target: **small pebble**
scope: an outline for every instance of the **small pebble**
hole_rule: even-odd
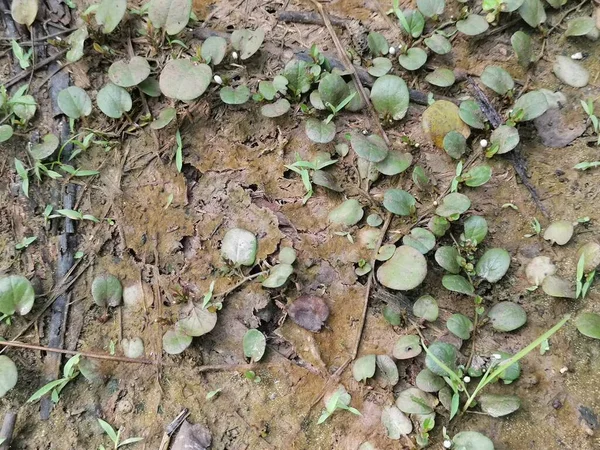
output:
[[[390,47],[389,49],[389,53],[390,55],[394,55],[396,53],[396,49],[394,47]]]
[[[465,376],[463,379],[463,381],[466,383],[468,383],[472,380],[471,379],[469,376]]]
[[[552,406],[554,409],[558,409],[562,407],[562,402],[556,399],[556,400],[553,401]]]
[[[452,447],[452,442],[449,440],[445,440],[443,443],[444,448],[447,448],[448,449]]]
[[[488,145],[488,141],[486,139],[482,139],[480,142],[480,146],[483,148],[486,148]]]
[[[560,369],[560,373],[563,374],[567,372],[569,370],[568,367],[564,366],[566,367],[564,367]]]
[[[231,55],[234,60],[237,60],[238,59],[238,55],[237,52],[233,51]]]
[[[492,357],[498,360],[502,359],[502,356],[499,354],[493,354]]]
[[[583,59],[583,55],[582,52],[578,52],[571,55],[571,59],[575,60],[579,60]]]
[[[366,129],[362,131],[362,133],[363,135],[367,135],[368,133],[368,132]]]
[[[215,83],[220,84],[218,85],[222,85],[223,81],[221,77],[218,75],[214,75],[213,79]]]

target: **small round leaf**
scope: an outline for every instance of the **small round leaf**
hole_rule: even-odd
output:
[[[488,313],[488,316],[494,329],[498,331],[508,332],[516,330],[525,324],[527,319],[526,313],[522,307],[515,303],[506,301],[498,303],[492,307]]]
[[[265,352],[266,348],[266,339],[264,335],[259,330],[255,329],[249,329],[245,334],[243,338],[243,349],[245,357],[250,359],[251,362],[258,362],[263,356]]]

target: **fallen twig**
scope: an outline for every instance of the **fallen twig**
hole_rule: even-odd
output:
[[[69,49],[63,49],[57,53],[42,60],[33,66],[30,70],[24,71],[15,76],[9,80],[3,85],[8,88],[25,78],[27,78],[32,73],[36,71],[59,58],[66,53]]]
[[[278,11],[277,18],[279,21],[306,24],[325,25],[323,18],[318,14],[313,12],[291,11]],[[332,24],[338,26],[344,26],[348,21],[342,18],[334,16],[328,16]]]
[[[15,411],[9,410],[5,415],[1,430],[0,431],[0,439],[5,439],[0,446],[0,450],[9,450],[12,439],[17,417],[17,413]]]
[[[467,76],[467,80],[472,89],[473,94],[483,113],[486,117],[494,129],[499,127],[503,122],[502,118],[490,101],[486,95],[479,86],[473,79],[471,76]]]
[[[550,214],[542,202],[536,189],[529,180],[526,170],[526,164],[520,152],[519,147],[517,147],[511,152],[510,152],[505,155],[511,162],[519,179],[529,192],[531,197],[535,204],[546,218],[550,218]]]

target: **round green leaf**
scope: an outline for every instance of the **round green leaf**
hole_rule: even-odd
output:
[[[56,135],[52,134],[48,134],[43,137],[42,142],[32,145],[29,152],[34,159],[38,160],[42,160],[52,155],[58,147],[60,143],[59,139]]]
[[[129,87],[136,86],[147,78],[150,74],[150,66],[145,58],[139,56],[135,56],[128,62],[122,60],[114,62],[110,67],[108,71],[108,75],[113,84],[123,87]]]
[[[221,253],[224,258],[236,266],[251,266],[255,263],[257,248],[257,240],[254,234],[244,229],[235,228],[226,232],[221,244]]]
[[[584,261],[584,273],[587,274],[595,270],[600,264],[600,245],[597,243],[592,241],[585,244],[578,249],[576,257],[577,262],[583,255]]]
[[[484,85],[501,95],[505,95],[514,89],[514,81],[508,72],[502,68],[497,66],[487,66],[482,73],[480,78]]]
[[[0,143],[4,142],[8,140],[12,137],[13,133],[13,129],[11,125],[3,124],[5,125],[0,125]]]
[[[35,296],[33,287],[27,278],[19,275],[11,275],[0,279],[0,313],[10,316],[16,312],[20,315],[24,315],[30,312],[34,304]]]
[[[405,116],[408,109],[409,99],[409,93],[406,84],[402,78],[394,75],[383,75],[374,82],[371,92],[370,97],[374,107],[378,114],[383,118],[391,118],[394,120],[400,120]]]
[[[521,373],[521,367],[519,362],[517,361],[506,368],[498,377],[503,380],[505,384],[509,384],[519,378]],[[498,361],[498,365],[500,365],[513,356],[513,355],[500,351],[494,353],[501,357]]]
[[[370,214],[367,218],[367,224],[370,226],[374,227],[378,227],[383,224],[383,220],[379,214],[373,213],[374,214]],[[395,246],[394,249],[395,251]]]
[[[523,308],[519,305],[512,302],[506,301],[495,304],[489,311],[488,314],[492,326],[495,330],[505,332],[513,331],[519,328],[525,324],[527,320],[526,314]]]
[[[553,297],[564,298],[576,298],[576,291],[574,290],[571,282],[552,275],[549,276],[545,277],[542,283],[542,288],[545,293]]]
[[[38,0],[12,0],[10,7],[11,15],[14,21],[17,23],[28,26],[28,27],[32,25],[35,20],[38,10]]]
[[[396,246],[393,244],[387,244],[381,246],[377,254],[376,259],[379,261],[386,261],[390,259],[394,254],[396,250]]]
[[[148,77],[148,78],[141,82],[137,87],[145,94],[149,96],[154,98],[162,96],[159,83],[157,79],[152,77]]]
[[[304,93],[308,92],[310,90],[312,83],[312,77],[309,71],[309,67],[306,62],[298,60],[292,60],[287,63],[283,71],[282,75],[287,81],[286,87],[297,97]]]
[[[359,222],[362,218],[364,214],[362,207],[358,201],[354,199],[348,199],[339,206],[330,212],[328,218],[331,223],[347,226],[347,227],[352,226]]]
[[[425,78],[426,81],[435,86],[442,87],[449,87],[453,85],[455,81],[455,76],[452,70],[445,68],[436,68],[432,73],[428,74]]]
[[[78,29],[68,36],[67,41],[71,47],[66,56],[67,61],[71,62],[75,62],[79,60],[83,57],[84,53],[84,45],[85,41],[88,37],[88,30],[86,25]]]
[[[305,123],[305,131],[308,138],[312,141],[316,143],[322,143],[322,144],[331,142],[335,137],[336,131],[336,127],[334,122],[327,123],[324,121],[319,120],[315,118],[309,118]]]
[[[430,369],[424,368],[417,376],[415,382],[416,386],[423,391],[426,392],[432,393],[440,391],[446,384],[443,378],[429,370]]]
[[[192,0],[150,0],[148,11],[148,16],[152,24],[158,28],[162,28],[170,35],[175,35],[184,29],[188,22],[192,9]]]
[[[247,59],[257,52],[264,40],[264,31],[261,27],[254,31],[246,29],[244,30],[237,30],[232,33],[231,38],[232,47],[240,52],[240,58],[243,60]]]
[[[107,274],[99,275],[93,280],[91,290],[93,299],[96,304],[101,307],[118,307],[121,303],[123,289],[120,280],[113,275]]]
[[[494,450],[494,446],[492,441],[481,433],[472,431],[463,431],[455,435],[453,439],[453,448],[464,450]]]
[[[16,385],[18,378],[18,373],[17,368],[15,364],[9,357],[4,355],[0,355],[0,398],[4,397],[8,391],[10,391]]]
[[[166,108],[160,112],[158,117],[150,124],[150,128],[156,130],[161,129],[167,126],[176,116],[176,108]]]
[[[335,178],[331,173],[323,170],[315,170],[312,174],[312,182],[316,185],[324,187],[331,190],[335,192],[343,192],[343,188],[340,187]]]
[[[210,332],[215,326],[217,322],[217,314],[206,309],[198,305],[188,305],[184,310],[184,317],[177,322],[177,328],[187,335],[194,337],[201,336]]]
[[[446,134],[443,141],[443,148],[452,158],[456,159],[460,159],[465,152],[467,148],[466,141],[465,137],[460,133],[453,130]]]
[[[512,47],[516,54],[518,59],[519,64],[526,69],[531,63],[533,54],[531,39],[529,35],[522,31],[517,31],[512,35],[511,40]]]
[[[466,340],[470,339],[473,328],[473,324],[470,319],[462,314],[457,313],[452,315],[448,320],[446,324],[449,331],[461,339]]]
[[[408,216],[414,213],[415,211],[416,200],[412,195],[405,191],[400,189],[388,189],[384,194],[383,206],[391,213],[402,216]]]
[[[445,275],[442,280],[442,283],[445,288],[451,291],[467,295],[474,295],[474,288],[472,284],[466,279],[460,275]]]
[[[457,367],[456,363],[457,357],[457,350],[453,345],[443,342],[433,342],[428,349],[428,354],[425,360],[425,364],[428,369],[435,374],[444,377],[449,375],[431,356],[431,354],[441,362],[448,368],[456,373]]]
[[[595,28],[595,20],[591,17],[578,17],[573,19],[572,19],[567,22],[567,28],[565,32],[565,36],[583,36],[587,34]]]
[[[356,381],[363,381],[374,376],[376,367],[376,355],[366,355],[355,360],[352,370],[353,376]]]
[[[574,232],[574,228],[571,222],[565,220],[562,220],[551,223],[545,231],[543,236],[545,240],[549,241],[553,244],[562,245],[560,246],[567,244],[570,240]]]
[[[408,290],[413,289],[422,283],[427,273],[427,263],[425,257],[417,250],[412,247],[402,245],[397,248],[392,258],[380,266],[377,272],[377,278],[381,284],[391,289],[398,290]]]
[[[397,326],[401,325],[402,321],[401,313],[400,309],[396,306],[391,304],[387,304],[384,308],[382,313],[384,318],[389,324],[393,326]]]
[[[347,83],[349,90],[350,94],[354,94],[350,102],[346,104],[345,109],[352,112],[357,112],[363,109],[365,105],[362,95],[357,90],[355,82],[352,80]]]
[[[377,163],[385,160],[388,155],[388,148],[383,139],[377,135],[371,135],[366,137],[360,133],[352,133],[350,141],[353,150],[362,158],[368,161]]]
[[[392,405],[384,408],[381,415],[381,421],[386,430],[387,437],[393,440],[399,440],[401,436],[405,436],[411,433],[413,429],[412,421],[402,412],[397,407]]]
[[[486,164],[484,164],[472,168],[468,171],[463,173],[460,178],[464,182],[466,186],[472,187],[476,187],[481,186],[486,183],[491,179],[492,174],[492,170],[490,166]]]
[[[442,203],[436,208],[436,214],[442,217],[448,217],[461,214],[467,211],[470,207],[471,203],[468,197],[462,194],[458,193],[451,193],[446,196],[442,199]]]
[[[506,250],[499,248],[494,248],[486,251],[477,263],[475,268],[477,275],[485,279],[491,283],[497,283],[506,273],[510,264],[510,255]]]
[[[398,369],[396,363],[392,358],[387,355],[377,355],[376,359],[376,363],[378,374],[378,379],[384,381],[386,386],[394,386],[398,383],[399,379],[399,374]]]
[[[478,401],[483,412],[484,412],[492,417],[500,417],[508,415],[518,410],[521,404],[519,397],[512,395],[502,395],[487,394],[479,396]]]
[[[579,332],[584,335],[591,338],[596,339],[600,339],[600,315],[593,313],[588,312],[584,312],[579,314],[576,320],[576,326]]]
[[[323,77],[319,83],[318,90],[322,102],[326,107],[328,103],[334,107],[339,105],[349,96],[350,92],[348,86],[342,77],[337,74],[329,74]]]
[[[79,119],[80,117],[87,116],[92,112],[92,103],[90,98],[84,90],[75,86],[71,86],[61,91],[58,95],[58,105],[62,112],[70,118],[75,119]]]
[[[424,39],[424,43],[429,49],[435,53],[440,55],[444,55],[450,52],[452,48],[450,41],[445,37],[438,33],[434,33],[431,37]]]
[[[470,14],[466,19],[460,20],[456,23],[456,28],[461,32],[466,35],[473,36],[478,35],[484,32],[489,28],[489,24],[486,19],[482,16],[474,14]]]
[[[19,98],[18,103],[13,104],[12,110],[15,115],[22,120],[27,121],[34,117],[37,107],[35,100],[32,95],[24,95]]]
[[[98,6],[95,13],[95,19],[98,25],[103,26],[103,34],[110,34],[119,24],[124,16],[127,6],[127,0],[102,0]]]
[[[132,100],[130,94],[123,88],[110,83],[109,83],[99,91],[96,99],[98,106],[103,113],[109,117],[117,119],[121,117],[126,112],[130,111],[132,106]]]
[[[238,105],[246,103],[249,99],[251,95],[250,89],[246,85],[241,85],[233,89],[231,86],[226,86],[221,89],[219,93],[222,101],[227,104],[234,105]]]
[[[391,176],[399,174],[403,172],[411,165],[413,157],[410,153],[402,153],[393,149],[392,151],[389,151],[385,159],[375,164],[375,168],[381,173],[385,175]]]
[[[587,86],[590,76],[589,71],[578,62],[566,56],[558,55],[553,67],[553,71],[557,78],[566,84],[573,87],[579,88]]]
[[[422,352],[422,348],[420,344],[419,336],[415,335],[406,335],[399,338],[399,339],[394,346],[392,353],[395,358],[400,360],[411,359],[417,356]]]
[[[410,235],[405,235],[403,238],[402,244],[410,246],[416,249],[423,254],[428,253],[435,245],[435,236],[429,231],[423,228],[412,228]]]
[[[437,320],[439,312],[437,301],[431,295],[425,295],[418,298],[413,305],[413,314],[418,317],[430,322]]]
[[[226,54],[227,46],[227,41],[223,38],[219,36],[210,36],[203,42],[201,50],[201,55],[204,60],[209,62],[215,66],[221,63],[224,58]]]
[[[422,49],[418,47],[411,47],[406,53],[399,56],[399,62],[402,67],[410,71],[414,71],[419,69],[426,63],[427,59],[427,53]]]
[[[445,5],[445,0],[417,0],[417,6],[419,10],[425,17],[429,18],[433,17],[438,16],[443,13]]]
[[[399,410],[407,414],[429,414],[432,412],[436,402],[434,397],[430,394],[426,393],[415,387],[411,387],[401,392],[396,400],[396,405]]]
[[[539,0],[525,0],[521,6],[518,10],[519,14],[527,24],[533,28],[536,28],[540,25],[546,21],[546,15],[543,3]]]
[[[243,349],[245,357],[250,359],[251,362],[258,362],[263,356],[265,352],[266,346],[266,339],[264,335],[259,330],[255,329],[249,329],[245,334],[243,338]]]
[[[207,64],[200,64],[196,65],[188,59],[176,59],[168,62],[161,72],[159,80],[160,88],[163,94],[168,97],[183,101],[191,101],[201,96],[205,91],[209,85],[212,78],[212,70]]]
[[[430,180],[425,171],[421,166],[416,165],[413,169],[412,176],[412,180],[416,187],[421,190],[428,190],[431,186]]]
[[[280,263],[285,264],[292,265],[296,260],[296,253],[294,249],[290,247],[282,247],[280,250],[278,260],[279,258]]]
[[[462,120],[468,125],[473,128],[480,129],[484,129],[486,119],[480,107],[475,100],[467,100],[462,102],[461,103],[459,109],[459,115]]]
[[[460,273],[461,267],[458,261],[460,256],[457,249],[452,246],[441,246],[436,250],[435,257],[436,262],[443,268],[452,274],[456,274]]]
[[[479,216],[470,216],[464,223],[464,231],[463,235],[465,240],[469,240],[476,245],[480,243],[484,240],[487,235],[488,231],[488,227],[487,222],[483,217]]]
[[[546,96],[541,91],[531,91],[521,96],[514,104],[513,111],[523,110],[523,115],[520,121],[530,121],[544,114],[549,107]]]
[[[283,286],[293,272],[293,267],[289,264],[278,264],[272,267],[269,272],[269,276],[262,282],[262,286],[268,288],[278,288]]]
[[[389,45],[385,37],[381,33],[375,32],[370,32],[367,37],[367,42],[369,49],[371,53],[375,57],[388,54],[389,50]]]
[[[450,224],[447,219],[437,216],[433,216],[428,223],[428,227],[432,233],[438,237],[443,237],[450,228]]]
[[[274,99],[277,94],[277,90],[274,85],[272,81],[263,80],[259,82],[259,92],[266,100],[270,101]],[[318,94],[318,91],[312,91],[315,92]]]
[[[520,139],[518,131],[515,127],[507,125],[501,125],[492,132],[491,136],[490,141],[492,145],[498,144],[499,148],[496,154],[503,154],[508,152],[514,149],[519,144]]]
[[[369,74],[375,77],[380,77],[388,73],[392,68],[392,63],[388,58],[384,57],[377,57],[372,60],[372,65],[368,69]]]
[[[184,332],[177,328],[168,331],[163,335],[163,350],[167,353],[173,355],[182,353],[191,343],[193,338],[185,334]]]
[[[290,110],[291,106],[287,99],[282,98],[271,104],[263,105],[261,108],[261,114],[266,117],[273,118],[281,116],[288,112]]]

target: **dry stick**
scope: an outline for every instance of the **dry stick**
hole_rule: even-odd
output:
[[[71,28],[69,29],[61,30],[57,32],[44,36],[36,38],[36,42],[31,41],[19,42],[19,45],[26,46],[41,45],[43,41],[68,33],[72,31],[75,31],[79,28]],[[13,40],[13,38],[0,37],[0,40]]]
[[[284,22],[287,22],[304,24],[325,25],[323,18],[318,14],[313,12],[291,11],[281,11],[277,13],[277,20]],[[348,21],[342,18],[330,15],[329,18],[332,24],[339,26],[344,26]]]
[[[33,68],[28,71],[24,71],[15,76],[9,80],[3,85],[8,88],[30,75],[32,73],[36,71],[59,58],[66,53],[69,49],[64,49],[53,55],[42,60],[33,66]]]
[[[359,92],[371,115],[373,124],[377,127],[384,140],[388,146],[392,146],[382,126],[370,100],[370,99],[365,90],[354,66],[348,58],[344,49],[340,42],[328,16],[325,12],[323,6],[315,0],[310,0],[312,4],[316,7],[321,15],[331,37],[334,42],[340,58],[346,69],[351,75]]]
[[[0,446],[0,450],[9,450],[16,422],[17,417],[17,413],[15,411],[9,410],[5,415],[1,430],[0,431],[0,438],[5,439]]]

